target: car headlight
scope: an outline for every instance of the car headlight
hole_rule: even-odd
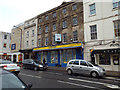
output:
[[[39,67],[43,67],[43,65],[39,65]]]

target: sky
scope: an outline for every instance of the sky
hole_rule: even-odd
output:
[[[42,13],[58,6],[62,4],[63,1],[72,1],[70,0],[0,0],[0,31],[7,32],[11,32],[12,27],[15,25],[17,25],[25,21],[26,20],[27,20],[36,16]]]

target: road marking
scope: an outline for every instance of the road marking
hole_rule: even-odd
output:
[[[62,81],[58,80],[58,82],[63,83],[69,84],[73,85],[78,86],[89,88],[96,88],[94,87],[83,85],[78,84],[69,82]]]
[[[80,81],[89,83],[100,84],[106,86],[110,88],[120,88],[119,86],[111,84],[104,83],[91,81],[79,79],[71,78],[68,79],[73,80]]]
[[[37,78],[42,78],[39,76],[35,76],[26,74],[20,73],[18,73],[25,76]]]

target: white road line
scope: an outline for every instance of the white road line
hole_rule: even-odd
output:
[[[26,74],[20,73],[18,74],[23,75],[25,76],[37,78],[42,78],[39,76],[35,76]]]
[[[104,83],[91,81],[79,79],[71,78],[68,79],[73,80],[84,82],[90,83],[99,84],[106,86],[110,88],[120,88],[119,86],[111,84]]]
[[[94,87],[83,85],[78,84],[69,82],[62,81],[58,80],[58,82],[63,83],[69,84],[72,85],[84,87],[89,88],[96,88]]]

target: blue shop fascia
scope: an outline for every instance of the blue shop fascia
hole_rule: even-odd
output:
[[[35,59],[36,59],[42,62],[44,58],[45,58],[48,64],[48,66],[57,66],[66,67],[68,61],[72,59],[83,59],[84,52],[82,51],[84,51],[83,47],[83,43],[81,42],[77,43],[66,44],[53,46],[41,47],[34,48],[33,51],[35,54]]]

